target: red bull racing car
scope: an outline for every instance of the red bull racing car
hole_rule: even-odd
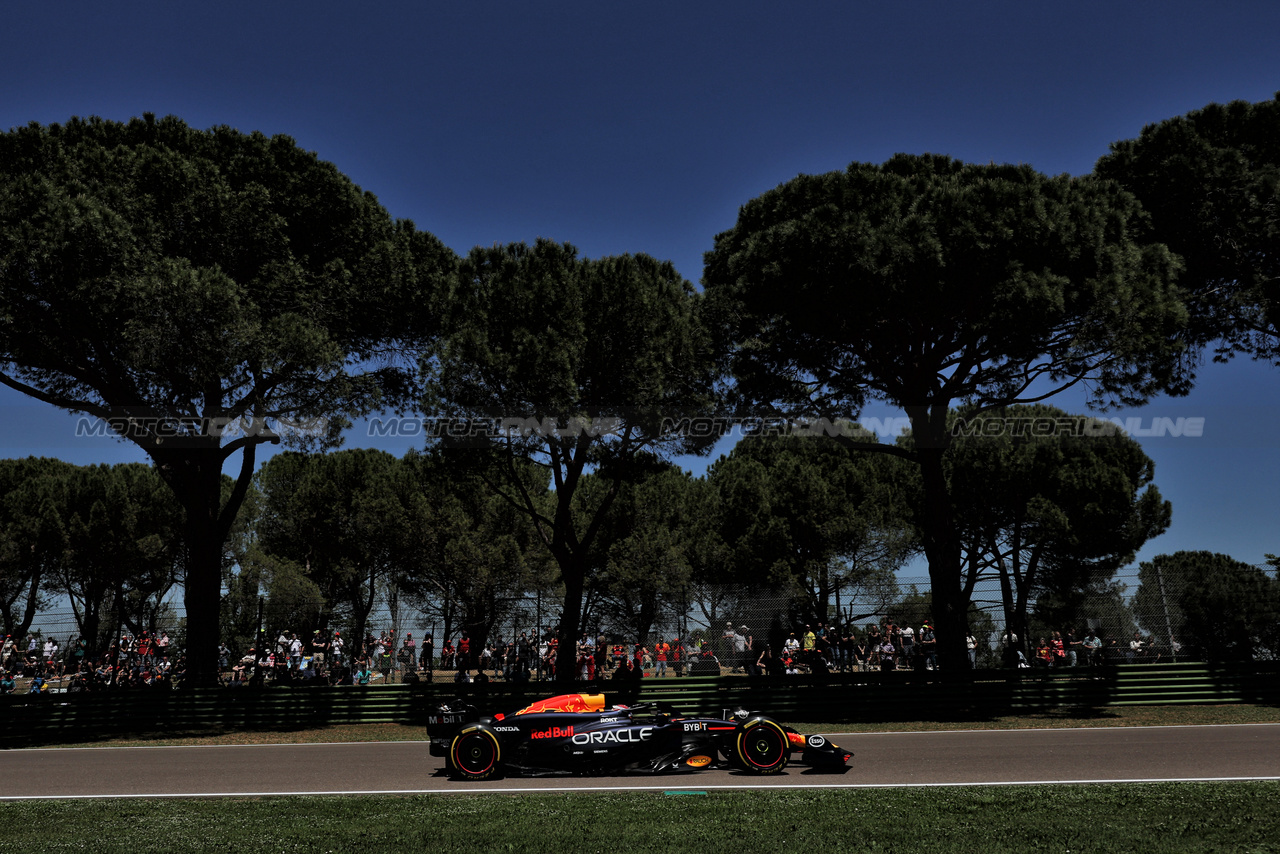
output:
[[[609,705],[605,694],[571,694],[549,698],[507,715],[481,716],[462,700],[437,706],[427,719],[431,755],[446,758],[446,772],[455,779],[480,780],[507,773],[527,775],[582,774],[616,774],[630,771],[685,772],[711,767],[728,767],[755,774],[780,774],[797,751],[800,761],[816,769],[843,771],[852,754],[819,735],[806,736],[763,715],[740,709],[725,712],[722,718],[684,717],[666,704]]]

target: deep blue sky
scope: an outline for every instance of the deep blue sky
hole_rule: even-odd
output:
[[[836,170],[855,160],[880,162],[896,152],[937,152],[967,160],[1027,163],[1047,173],[1086,173],[1113,140],[1135,136],[1143,126],[1217,101],[1269,99],[1280,87],[1280,4],[1269,2],[880,3],[844,2],[756,3],[386,3],[371,7],[334,3],[32,4],[0,14],[0,128],[91,114],[122,120],[146,112],[177,115],[198,128],[218,124],[290,135],[373,192],[396,217],[408,217],[455,249],[545,237],[575,243],[586,256],[642,251],[671,261],[693,282],[701,276],[701,256],[746,200],[800,173]],[[1156,463],[1156,484],[1174,504],[1174,527],[1143,550],[1142,558],[1182,549],[1211,549],[1256,564],[1280,548],[1276,527],[1280,470],[1280,369],[1240,362],[1206,368],[1194,394],[1124,416],[1204,417],[1204,437],[1143,441]],[[106,439],[75,439],[73,419],[9,393],[0,394],[0,455],[50,454],[81,464],[142,458],[132,447]],[[1062,397],[1052,403],[1079,412],[1080,401]]]

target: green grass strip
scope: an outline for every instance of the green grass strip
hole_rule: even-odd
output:
[[[672,800],[659,793],[338,797],[140,801],[31,801],[0,804],[6,827],[0,850],[26,853],[81,851],[130,854],[179,851],[272,852],[352,852],[358,854],[411,851],[484,852],[603,852],[607,854],[753,852],[900,852],[904,854],[1034,852],[1280,852],[1280,782],[1228,783],[1134,784],[741,792],[710,792],[706,797]]]

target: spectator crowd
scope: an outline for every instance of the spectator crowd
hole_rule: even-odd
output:
[[[153,633],[145,630],[134,636],[124,633],[103,652],[94,655],[85,639],[80,634],[69,638],[64,648],[55,637],[41,638],[32,633],[21,643],[11,636],[6,636],[0,649],[0,693],[17,693],[21,679],[26,693],[44,693],[55,690],[70,692],[95,691],[107,689],[145,689],[155,687],[167,688],[182,677],[186,664],[181,656],[174,657],[168,632]]]
[[[717,637],[702,629],[687,637],[656,638],[651,644],[628,642],[616,635],[583,633],[576,643],[574,678],[585,681],[738,674],[747,676],[938,669],[937,636],[929,619],[916,626],[887,619],[861,627],[821,623],[801,625],[787,632],[777,618],[760,637],[747,626],[727,623]],[[463,631],[456,640],[444,640],[438,649],[430,632],[418,638],[408,631],[401,640],[390,632],[369,630],[360,640],[345,637],[341,632],[316,629],[307,636],[287,630],[236,658],[224,644],[219,651],[220,679],[231,688],[252,684],[358,685],[427,682],[440,677],[462,682],[497,680],[516,682],[556,678],[559,655],[556,633],[521,632],[520,637],[477,644]],[[83,637],[73,636],[64,647],[56,638],[29,634],[23,643],[7,635],[0,650],[0,693],[167,688],[182,678],[185,668],[181,655],[175,656],[168,633],[143,631],[134,636],[123,634],[100,654],[93,654]],[[1181,648],[1173,637],[1163,645],[1136,632],[1128,643],[1068,629],[1047,633],[1030,646],[1030,661],[1013,633],[1003,633],[996,655],[1004,667],[1033,669],[1150,662],[1176,657]],[[971,634],[966,637],[970,668],[977,667],[980,643]]]

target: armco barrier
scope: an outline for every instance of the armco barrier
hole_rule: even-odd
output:
[[[857,723],[892,720],[971,720],[1060,709],[1090,709],[1118,705],[1189,703],[1280,703],[1280,673],[1275,662],[1213,667],[1202,663],[1136,665],[1052,671],[977,671],[970,682],[939,681],[931,672],[858,673],[772,678],[720,677],[646,679],[636,688],[610,681],[575,683],[573,690],[602,690],[612,702],[663,701],[691,714],[718,715],[722,710],[740,707],[765,711],[783,720]],[[415,686],[222,688],[163,691],[137,690],[0,697],[0,747],[86,742],[123,735],[156,736],[256,730],[286,730],[355,723],[422,724],[434,703],[462,696],[484,713],[507,712],[564,689],[553,682],[466,684],[440,682]]]

